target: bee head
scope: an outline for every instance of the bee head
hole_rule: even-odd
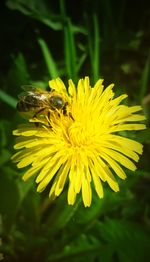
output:
[[[52,95],[54,96],[51,96],[49,100],[50,104],[53,109],[62,109],[65,105],[64,101],[61,96],[56,95]]]

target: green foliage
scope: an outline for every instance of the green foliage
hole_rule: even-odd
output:
[[[0,92],[1,100],[8,104],[9,105],[14,108],[16,107],[17,100],[6,93],[4,91],[0,90]]]
[[[13,10],[17,10],[21,12],[25,15],[30,16],[35,19],[38,20],[47,26],[53,29],[54,30],[61,30],[62,28],[62,24],[60,21],[60,16],[54,15],[52,10],[49,8],[48,7],[45,1],[41,1],[31,0],[27,1],[23,0],[18,0],[12,1],[14,0],[8,0],[7,2],[7,6]]]
[[[94,13],[93,17],[93,21],[94,33],[89,31],[88,36],[89,50],[89,54],[91,65],[91,70],[92,74],[93,82],[95,82],[99,79],[100,75],[100,36],[98,20],[97,16]]]
[[[0,77],[1,81],[0,100],[1,105],[0,140],[0,192],[1,196],[0,207],[0,231],[1,235],[0,252],[8,262],[31,261],[47,261],[112,262],[149,261],[150,225],[149,171],[150,138],[149,119],[150,113],[149,106],[150,102],[149,93],[150,53],[146,41],[149,31],[144,22],[146,9],[143,3],[143,14],[137,5],[137,10],[130,8],[131,3],[126,0],[121,0],[116,7],[114,1],[95,1],[85,0],[81,3],[74,1],[64,1],[8,0],[3,8],[5,14],[1,18],[1,32],[5,28],[4,36],[1,41],[3,48],[1,52],[1,69]],[[129,102],[132,106],[138,103],[143,105],[147,120],[147,129],[141,132],[133,132],[132,138],[144,144],[144,152],[136,172],[127,172],[128,181],[119,181],[120,187],[120,193],[115,193],[104,187],[105,198],[100,200],[94,192],[91,208],[84,208],[79,197],[74,207],[67,205],[67,188],[55,202],[50,202],[46,193],[38,194],[35,189],[35,182],[31,180],[25,183],[21,179],[23,172],[18,171],[11,162],[10,158],[13,153],[14,139],[11,132],[22,121],[15,109],[17,97],[21,90],[20,86],[26,84],[32,84],[47,88],[49,79],[61,76],[65,81],[71,77],[76,83],[78,78],[89,74],[93,84],[100,77],[105,78],[105,84],[112,82],[116,83],[116,92],[121,93],[127,92],[129,96]],[[137,25],[128,23],[127,16],[130,22],[134,20]]]
[[[41,48],[45,62],[47,66],[48,71],[50,78],[57,78],[59,76],[59,72],[57,68],[57,64],[56,64],[54,59],[53,58],[51,53],[45,41],[43,40],[45,39],[39,38],[38,37],[38,42]]]
[[[140,94],[139,96],[140,100],[143,99],[147,92],[149,79],[150,71],[150,50],[149,50],[147,58],[142,74],[141,79],[141,83]]]
[[[116,254],[119,259],[119,261],[124,261],[122,262],[129,261],[146,261],[149,255],[149,235],[146,230],[140,228],[139,224],[134,223],[124,220],[123,221],[116,219],[107,219],[102,223],[97,224],[97,229],[102,239],[112,247],[113,247],[113,254],[117,253]]]

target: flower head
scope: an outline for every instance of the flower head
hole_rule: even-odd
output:
[[[14,148],[19,150],[12,158],[17,164],[18,168],[29,166],[28,170],[23,177],[25,181],[32,176],[36,174],[37,191],[42,192],[49,184],[50,188],[49,197],[54,198],[60,195],[64,188],[65,184],[68,186],[68,204],[73,205],[75,202],[77,194],[81,192],[83,201],[85,207],[91,205],[92,197],[92,189],[91,185],[93,184],[99,197],[103,199],[103,182],[107,182],[114,192],[119,191],[119,187],[114,175],[114,173],[122,179],[127,178],[122,166],[133,171],[137,168],[134,163],[139,160],[139,156],[142,152],[142,145],[135,141],[117,134],[117,132],[127,130],[136,130],[145,129],[145,125],[136,123],[136,122],[146,119],[143,115],[135,113],[142,109],[141,106],[134,106],[128,107],[119,103],[128,96],[124,94],[114,99],[113,84],[109,85],[104,91],[102,84],[103,80],[99,79],[93,87],[90,87],[89,78],[85,77],[84,79],[80,79],[76,88],[72,80],[69,80],[68,93],[62,81],[58,78],[49,82],[51,88],[63,96],[67,103],[67,112],[59,111],[50,112],[50,118],[47,114],[42,118],[38,115],[36,119],[37,124],[30,122],[21,126],[13,132],[17,137]]]

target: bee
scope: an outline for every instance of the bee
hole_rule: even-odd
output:
[[[46,112],[49,114],[50,111],[57,111],[62,110],[63,114],[65,115],[67,111],[66,109],[68,102],[64,101],[64,98],[54,90],[52,89],[49,91],[44,90],[33,86],[24,86],[22,87],[24,91],[18,96],[19,98],[19,100],[17,104],[17,110],[21,113],[29,113],[35,117],[38,115],[40,115],[45,112]]]

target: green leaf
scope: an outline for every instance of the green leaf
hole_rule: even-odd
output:
[[[48,225],[51,225],[49,226],[47,231],[49,236],[57,234],[59,230],[63,229],[70,221],[73,217],[74,215],[77,211],[79,206],[80,200],[76,201],[75,205],[71,206],[68,205],[66,200],[66,196],[65,191],[59,198],[54,200],[54,202],[50,202],[50,201],[48,198],[46,201],[46,206],[44,202],[43,205],[47,207],[42,211],[42,216],[44,217],[46,212],[48,212],[46,220]],[[51,205],[53,206],[51,207],[50,207]],[[54,204],[54,207],[53,205]]]
[[[22,206],[21,212],[22,216],[21,225],[21,229],[24,233],[28,235],[32,232],[33,232],[38,229],[40,218],[41,218],[39,214],[40,204],[41,197],[40,194],[37,193],[35,189],[35,184],[32,179],[32,183],[30,180],[30,183],[20,183],[21,185],[19,189],[20,189],[22,201]],[[33,242],[32,245],[34,245]]]
[[[150,128],[146,128],[148,129],[143,130],[137,134],[139,135],[137,137],[136,135],[136,140],[141,143],[146,143],[150,144]]]
[[[84,234],[82,234],[77,237],[78,238],[73,239],[73,241],[69,242],[64,248],[57,253],[53,254],[52,255],[49,251],[48,260],[49,261],[77,261],[82,262],[87,260],[88,258],[88,261],[94,261],[94,260],[96,257],[98,252],[102,252],[100,251],[104,248],[103,247],[98,239],[94,238],[93,236],[89,236]]]
[[[76,49],[75,45],[74,34],[72,24],[69,18],[64,28],[64,45],[65,59],[66,63],[67,77],[71,78],[75,81],[77,78],[77,74],[76,76],[77,71],[76,60],[77,62],[76,53]]]
[[[40,38],[38,38],[38,42],[41,48],[45,62],[46,63],[49,75],[52,78],[57,78],[59,75],[59,73],[56,62],[55,61],[53,58],[53,57],[44,39]]]
[[[14,108],[16,108],[17,100],[16,99],[9,95],[5,92],[1,90],[0,91],[0,99],[4,102],[8,104],[10,106]]]
[[[72,78],[75,82],[77,79],[77,58],[76,53],[75,36],[74,27],[72,23],[70,18],[66,16],[66,12],[65,7],[64,0],[61,0],[60,3],[61,15],[63,18],[63,19],[65,22],[63,26],[64,40],[64,45],[65,63],[66,69],[68,78]]]
[[[58,15],[54,15],[54,13],[52,9],[51,9],[49,5],[47,5],[45,1],[29,0],[28,1],[24,0],[8,0],[7,3],[7,5],[10,9],[19,11],[25,15],[29,16],[39,21],[48,26],[54,30],[61,30],[62,28],[62,24],[61,17]]]
[[[91,67],[91,73],[93,82],[96,82],[98,79],[100,75],[100,37],[99,28],[98,19],[96,15],[93,15],[93,29],[91,33],[89,29],[88,38],[89,52]],[[94,34],[93,32],[94,30]]]
[[[149,261],[150,257],[149,253],[149,249],[150,237],[147,231],[139,225],[138,224],[127,221],[114,219],[106,219],[103,223],[99,223],[98,227],[100,236],[110,245],[111,244],[114,248],[114,252],[116,252],[120,261],[123,262],[127,262],[125,261],[131,262],[135,261],[138,262],[145,261]]]
[[[103,199],[99,199],[97,195],[94,191],[94,188],[93,190],[92,203],[90,207],[85,209],[86,208],[79,208],[77,213],[74,215],[75,223],[77,223],[77,225],[81,226],[82,230],[86,228],[88,228],[92,226],[92,221],[94,221],[99,217],[105,215],[107,215],[112,212],[116,212],[116,210],[124,204],[128,202],[130,198],[130,197],[125,191],[121,191],[117,193],[115,193],[108,188],[105,188],[104,191],[104,197]]]
[[[144,97],[146,93],[149,86],[148,85],[149,78],[150,72],[150,49],[148,55],[146,62],[142,73],[140,85],[140,89],[139,100],[141,101]]]
[[[0,190],[1,194],[0,209],[0,213],[2,214],[2,218],[6,227],[7,232],[8,231],[12,225],[14,221],[18,208],[20,201],[20,193],[15,179],[14,178],[15,173],[14,172],[12,169],[8,168],[2,171],[1,170],[0,179]]]
[[[94,48],[93,57],[93,74],[94,72],[93,78],[93,80],[95,83],[98,79],[100,75],[100,39],[99,28],[98,19],[96,15],[93,16],[94,26],[94,43],[93,48],[94,46],[93,50]]]
[[[0,139],[1,137],[0,142],[0,148],[2,148],[6,146],[7,146],[8,136],[10,133],[9,134],[10,126],[10,122],[6,120],[1,120],[0,125]]]
[[[6,162],[10,160],[11,154],[9,150],[7,149],[2,149],[0,152],[0,166],[4,165]]]
[[[78,74],[81,69],[87,57],[87,54],[85,53],[83,53],[79,58],[77,66],[77,72]]]
[[[20,53],[15,57],[13,59],[13,64],[8,74],[7,81],[7,85],[9,88],[10,92],[14,95],[19,91],[20,93],[20,86],[24,84],[28,84],[30,81],[30,75],[29,75],[25,59],[22,53]]]

